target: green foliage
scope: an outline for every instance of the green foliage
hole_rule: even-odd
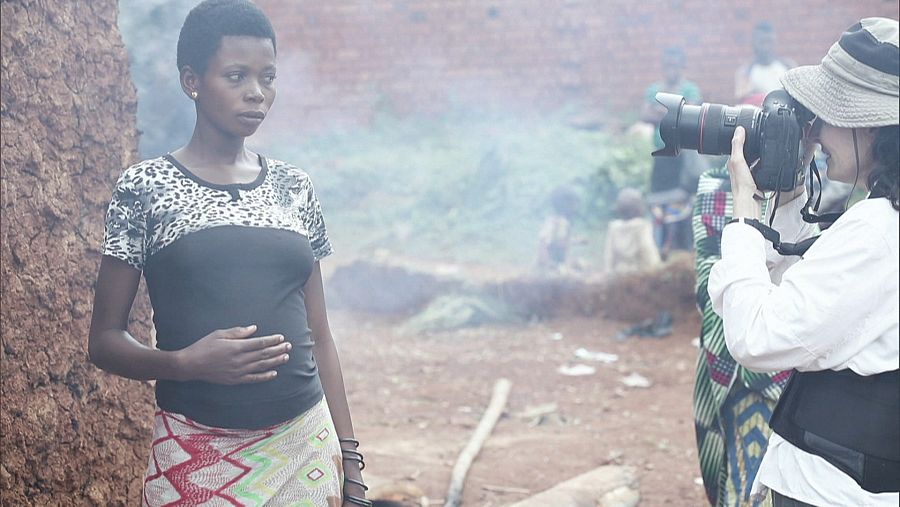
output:
[[[650,141],[632,137],[620,137],[616,138],[607,138],[607,145],[604,151],[605,156],[584,186],[592,193],[588,204],[593,212],[591,223],[605,223],[612,217],[615,201],[619,190],[626,187],[633,187],[644,191],[649,185],[649,176],[651,171],[652,163],[650,154],[653,148]]]
[[[574,219],[575,233],[588,238],[585,256],[599,258],[602,232],[619,188],[626,186],[645,188],[650,168],[650,142],[578,129],[567,124],[565,111],[546,117],[527,117],[488,113],[468,114],[457,111],[441,117],[410,117],[380,116],[371,128],[320,135],[301,141],[270,142],[269,153],[302,166],[311,174],[323,206],[333,242],[343,254],[366,254],[378,249],[405,256],[447,261],[528,265],[534,260],[540,226],[550,213],[549,195],[558,185],[570,185],[579,191],[582,203],[580,215]]]
[[[485,296],[458,294],[450,294],[437,297],[426,308],[403,324],[401,328],[404,332],[416,334],[427,332],[449,331],[464,328],[495,324],[519,323],[523,319],[504,303]]]

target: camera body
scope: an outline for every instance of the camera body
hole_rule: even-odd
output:
[[[707,103],[698,106],[686,104],[683,96],[661,92],[656,94],[656,100],[668,109],[658,128],[665,147],[653,152],[653,156],[675,156],[683,149],[697,150],[701,154],[726,155],[731,153],[731,143],[734,131],[739,125],[745,128],[744,157],[750,165],[759,160],[752,173],[758,189],[766,191],[790,191],[797,187],[804,169],[801,165],[802,150],[801,143],[803,127],[815,117],[783,90],[776,90],[767,95],[761,108],[749,105],[735,106]]]

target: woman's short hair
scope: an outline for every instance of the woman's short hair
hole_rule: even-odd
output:
[[[181,29],[177,46],[177,64],[179,71],[189,65],[195,72],[202,75],[206,72],[210,60],[219,48],[223,36],[247,36],[271,39],[274,50],[277,43],[274,30],[269,19],[255,4],[248,0],[206,0],[196,6],[189,12]]]

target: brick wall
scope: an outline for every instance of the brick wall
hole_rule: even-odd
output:
[[[660,53],[666,46],[681,45],[687,56],[686,77],[699,83],[707,101],[733,103],[733,73],[739,64],[751,58],[750,31],[757,21],[768,18],[777,29],[780,54],[802,64],[817,63],[842,30],[863,16],[898,17],[898,0],[639,0],[256,0],[272,19],[279,37],[279,115],[272,118],[270,129],[280,129],[292,118],[291,126],[305,125],[307,130],[369,120],[378,109],[399,112],[439,112],[455,106],[550,110],[573,103],[606,119],[615,117],[601,112],[624,112],[633,116],[641,103],[646,84],[660,78]]]

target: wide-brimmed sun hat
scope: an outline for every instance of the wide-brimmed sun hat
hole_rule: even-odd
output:
[[[900,124],[900,49],[898,45],[898,21],[885,18],[866,18],[850,27],[830,49],[819,65],[799,67],[788,71],[780,79],[788,93],[824,121],[834,126],[849,128],[876,127]]]

